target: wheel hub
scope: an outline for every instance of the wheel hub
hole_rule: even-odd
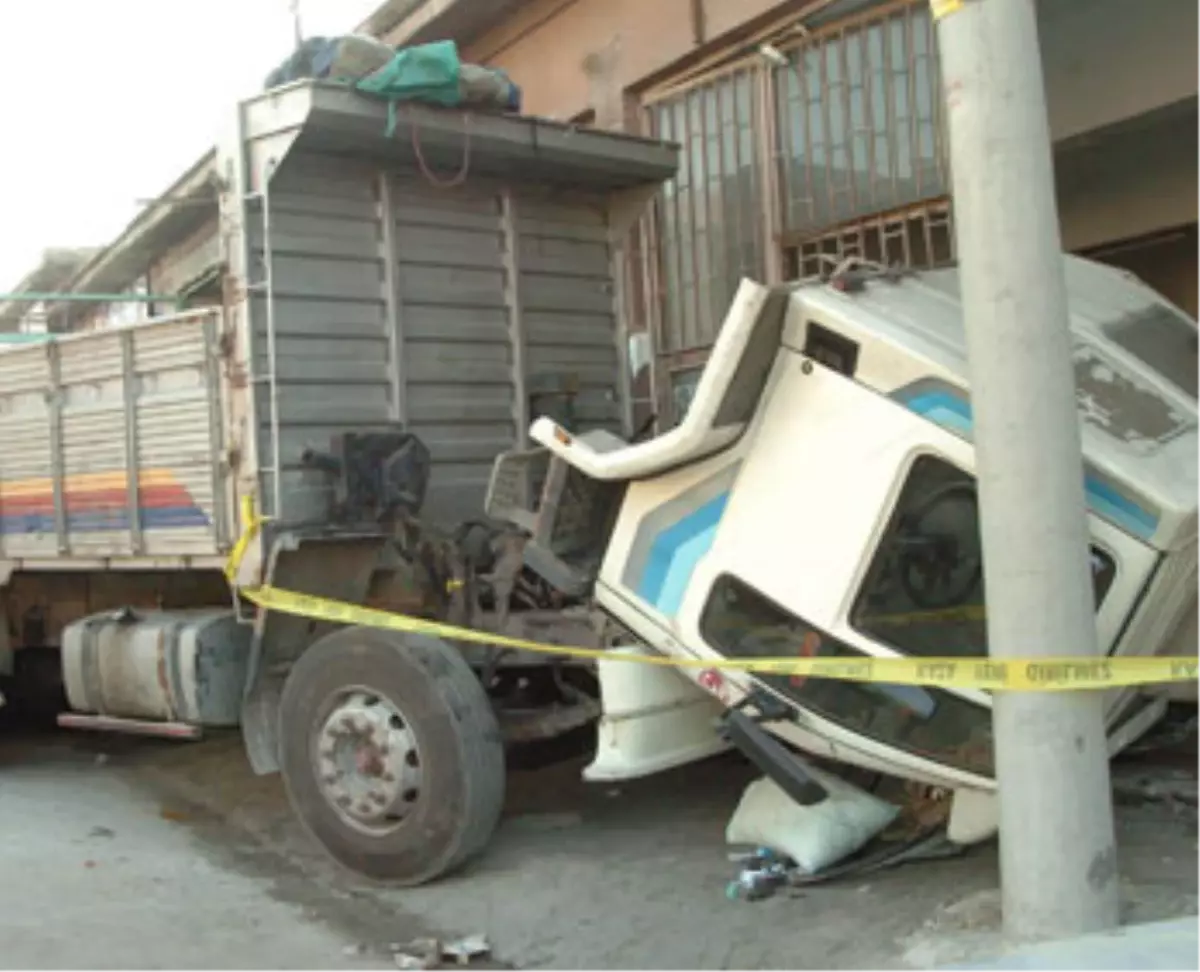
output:
[[[389,700],[363,689],[352,689],[340,693],[326,719],[316,730],[313,753],[314,767],[322,793],[339,815],[356,826],[374,831],[389,829],[401,822],[419,798],[422,772],[420,756],[415,738],[400,710]]]

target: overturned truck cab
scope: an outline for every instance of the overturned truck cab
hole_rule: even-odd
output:
[[[979,657],[988,652],[968,373],[956,269],[909,273],[847,263],[825,278],[772,289],[744,280],[730,308],[687,414],[676,428],[632,446],[606,433],[571,434],[546,417],[530,433],[542,448],[500,459],[490,503],[499,516],[511,502],[512,480],[532,474],[541,485],[525,560],[553,583],[587,595],[620,632],[613,640],[688,661],[775,657]],[[1132,277],[1083,259],[1065,257],[1091,541],[1090,550],[1100,648],[1106,655],[1194,655],[1196,643],[1197,325]],[[745,751],[781,789],[803,802],[811,783],[800,753],[951,791],[950,838],[968,844],[996,832],[990,694],[977,690],[838,681],[695,666],[674,671],[603,661],[599,664],[604,708],[592,780],[637,777],[704,757],[732,744]],[[1112,754],[1129,744],[1160,718],[1167,704],[1164,691],[1108,690],[1105,705]]]

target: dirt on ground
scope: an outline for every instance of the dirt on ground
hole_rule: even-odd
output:
[[[288,904],[339,934],[357,963],[374,956],[389,962],[393,946],[423,937],[454,938],[481,932],[493,947],[493,965],[527,968],[931,968],[993,953],[1000,947],[996,847],[984,845],[953,859],[920,863],[780,894],[763,901],[728,900],[725,887],[737,871],[724,844],[724,825],[754,770],[737,756],[721,757],[619,788],[583,784],[579,759],[511,776],[505,818],[488,854],[466,872],[428,887],[404,890],[371,885],[341,870],[323,855],[292,817],[278,777],[253,777],[234,736],[182,745],[79,735],[22,742],[21,760],[59,760],[126,780],[161,817],[189,830],[197,852],[218,867],[267,882],[271,900]],[[1196,914],[1198,850],[1195,804],[1138,791],[1118,801],[1118,837],[1126,919],[1144,921]],[[227,967],[243,966],[232,954]]]

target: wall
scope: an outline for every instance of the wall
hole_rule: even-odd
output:
[[[152,293],[174,294],[220,263],[220,242],[218,234],[218,222],[214,206],[214,215],[205,224],[154,260],[147,272],[148,285]],[[169,312],[171,307],[155,308],[156,314]]]
[[[1194,100],[1186,106],[1186,111],[1162,116],[1160,121],[1095,139],[1080,148],[1061,151],[1056,160],[1057,191],[1064,245],[1069,250],[1085,249],[1110,240],[1120,240],[1151,233],[1196,220],[1198,202],[1196,175],[1197,132]]]
[[[1062,139],[1130,118],[1197,94],[1197,2],[1191,0],[1040,0],[1040,31],[1051,126],[1055,139]]]
[[[591,109],[595,112],[598,127],[620,128],[624,121],[624,92],[675,62],[697,52],[697,35],[693,18],[693,0],[535,0],[503,25],[485,35],[465,51],[466,57],[503,68],[524,91],[527,113],[567,120]],[[704,36],[714,39],[764,14],[796,4],[782,5],[775,0],[700,0]]]
[[[523,87],[528,112],[566,121],[592,108],[601,127],[621,127],[624,115],[623,94],[699,51],[693,9],[699,9],[702,38],[709,44],[758,19],[813,5],[757,0],[534,0],[504,23],[467,47],[465,56],[503,68]],[[1039,7],[1050,117],[1056,140],[1119,121],[1194,94],[1197,89],[1197,6],[1194,0],[1041,0]]]
[[[1198,316],[1197,285],[1197,225],[1193,224],[1153,236],[1130,240],[1093,251],[1087,254],[1098,260],[1128,270],[1172,301],[1193,317]]]

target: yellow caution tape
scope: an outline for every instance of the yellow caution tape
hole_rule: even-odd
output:
[[[420,634],[458,641],[587,660],[612,661],[676,668],[749,671],[760,674],[932,687],[987,690],[1052,691],[1113,688],[1196,680],[1200,671],[1200,657],[1048,658],[1031,659],[867,657],[857,658],[790,657],[722,659],[617,653],[602,649],[557,645],[481,631],[264,585],[243,588],[236,583],[240,562],[264,521],[255,514],[251,501],[243,500],[243,521],[247,527],[233,548],[224,572],[235,593],[261,608],[319,621]]]
[[[963,0],[930,0],[931,12],[935,22],[947,16],[960,11],[963,5]]]

